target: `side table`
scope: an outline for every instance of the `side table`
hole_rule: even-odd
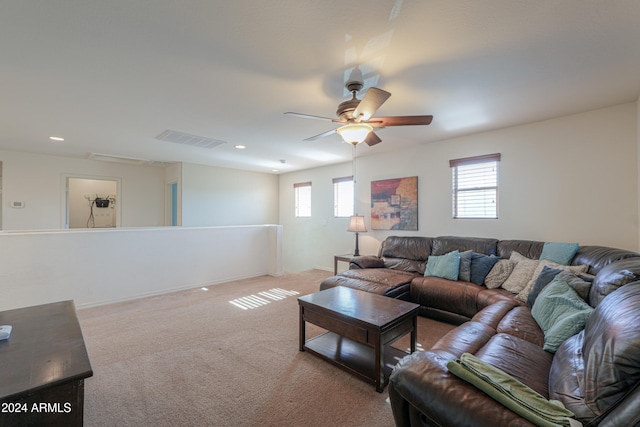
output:
[[[336,274],[337,276],[338,270],[338,262],[340,261],[349,263],[350,261],[353,256],[354,255],[349,254],[345,254],[343,255],[335,255],[334,258],[334,274]]]

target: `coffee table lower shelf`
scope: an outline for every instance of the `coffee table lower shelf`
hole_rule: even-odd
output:
[[[376,385],[375,374],[375,349],[332,332],[327,332],[307,340],[304,345],[304,349],[371,384]],[[410,354],[389,345],[384,347],[383,356],[383,360],[384,384],[382,384],[382,389],[388,382],[389,376],[393,369],[400,359]]]

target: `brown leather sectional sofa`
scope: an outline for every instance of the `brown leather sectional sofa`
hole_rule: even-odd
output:
[[[403,237],[391,236],[383,242],[378,256],[353,257],[349,270],[322,282],[321,289],[337,286],[346,286],[419,303],[423,315],[459,325],[427,351],[419,351],[402,359],[391,376],[388,390],[397,426],[530,426],[534,424],[516,414],[475,387],[451,374],[445,366],[467,352],[501,369],[547,398],[561,401],[585,426],[640,426],[640,253],[599,246],[580,246],[571,262],[573,266],[586,265],[593,279],[586,302],[594,309],[581,332],[563,342],[555,353],[543,350],[545,335],[533,317],[529,306],[504,289],[492,289],[471,282],[423,276],[429,256],[445,254],[455,250],[472,252],[508,259],[514,251],[530,259],[539,259],[545,242],[455,237]]]

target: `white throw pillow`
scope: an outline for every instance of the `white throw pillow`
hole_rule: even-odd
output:
[[[494,266],[486,277],[484,283],[488,289],[492,289],[499,288],[506,280],[510,275],[515,267],[516,263],[510,260],[504,259],[500,259]]]
[[[526,287],[534,273],[540,262],[540,260],[535,260],[527,258],[517,252],[513,251],[509,259],[509,260],[516,263],[510,275],[501,286],[504,289],[516,294],[520,292]]]

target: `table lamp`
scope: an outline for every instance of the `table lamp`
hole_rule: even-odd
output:
[[[355,232],[355,249],[354,256],[360,256],[359,252],[358,239],[359,232],[365,232],[367,231],[364,220],[364,216],[360,216],[356,215],[350,217],[350,222],[347,231],[351,232]]]

